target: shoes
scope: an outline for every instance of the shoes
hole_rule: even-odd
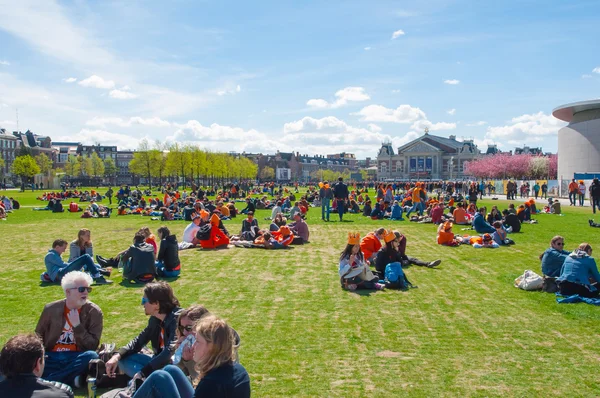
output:
[[[99,271],[101,275],[109,277],[111,276],[111,269],[103,268],[102,267]]]
[[[375,289],[378,290],[383,290],[385,289],[385,285],[380,283],[375,283]]]
[[[588,220],[590,226],[593,226],[594,222],[591,218],[589,221]]]
[[[437,266],[441,263],[441,259],[440,261],[439,259],[429,263],[428,266],[428,267],[432,268]]]
[[[99,265],[100,265],[104,268],[109,267],[117,267],[118,265],[118,261],[115,260],[111,258],[112,259],[107,259],[99,255],[96,255],[96,259]]]
[[[77,388],[82,388],[83,386],[83,377],[80,375],[79,375],[74,378],[74,387]]]
[[[105,276],[99,276],[95,278],[94,279],[94,284],[98,285],[111,284],[114,282],[109,280],[108,280],[103,277]]]
[[[355,284],[348,284],[347,287],[347,289],[351,291],[355,291],[356,290],[358,286]]]

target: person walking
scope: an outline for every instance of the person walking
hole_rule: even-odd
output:
[[[584,205],[585,195],[586,191],[586,187],[583,180],[580,180],[579,182],[578,189],[579,205],[582,206]]]
[[[547,195],[548,187],[547,182],[543,182],[543,184],[541,186],[541,198],[546,199],[547,199]]]
[[[576,202],[578,190],[578,185],[575,180],[576,179],[572,179],[571,184],[570,182],[568,186],[569,194],[570,206],[576,206]]]
[[[539,194],[541,188],[537,180],[533,187],[534,195],[534,196],[537,201]]]
[[[325,181],[320,189],[319,194],[321,201],[322,217],[320,218],[324,221],[330,221],[331,201],[333,197],[333,193],[327,181]]]
[[[600,209],[600,182],[598,178],[594,178],[589,188],[589,191],[592,204],[593,211],[594,215],[596,212],[596,208]]]
[[[333,192],[335,198],[337,202],[337,209],[339,216],[340,221],[343,221],[343,215],[345,211],[346,203],[348,199],[349,194],[347,185],[343,183],[343,178],[339,176],[338,182],[335,186]]]

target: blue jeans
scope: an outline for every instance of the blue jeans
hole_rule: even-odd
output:
[[[95,264],[92,258],[89,254],[84,254],[76,259],[70,263],[65,267],[59,270],[57,277],[58,281],[59,281],[68,273],[72,271],[79,271],[83,269],[86,273],[87,272],[93,276],[91,277],[95,277],[99,276],[99,266]]]
[[[151,361],[152,357],[148,355],[140,353],[136,353],[128,356],[124,359],[119,360],[118,365],[121,370],[130,377],[132,377],[137,373],[141,371],[143,367],[147,365]]]
[[[345,209],[345,200],[339,200],[338,198],[337,203],[337,209],[339,216],[340,222],[343,218],[343,216]]]
[[[165,397],[176,398],[192,398],[194,395],[194,388],[181,369],[173,365],[168,365],[162,370],[156,370],[145,380],[141,386],[135,393],[133,397],[138,398],[161,398]]]
[[[90,360],[99,358],[98,354],[94,351],[76,352],[65,351],[63,352],[46,352],[47,357],[45,361],[45,366],[43,374],[43,378],[52,381],[61,382],[72,386],[75,377],[83,374],[87,371],[89,362]]]
[[[155,265],[157,270],[157,275],[163,277],[176,277],[180,275],[180,270],[174,270],[170,271],[166,269],[165,264],[161,261],[156,261]]]
[[[411,212],[416,211],[420,215],[424,214],[423,213],[421,202],[415,202],[411,208],[406,214],[406,217],[409,217]]]
[[[577,196],[577,192],[570,192],[569,195],[570,204],[572,205],[576,205]]]
[[[330,199],[322,199],[322,205],[321,203],[322,213],[322,219],[327,220],[329,221],[330,217]]]
[[[583,206],[584,205],[585,195],[586,194],[579,194],[579,202],[580,206]]]

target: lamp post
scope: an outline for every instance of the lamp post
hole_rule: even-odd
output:
[[[452,179],[452,175],[454,163],[454,158],[453,155],[450,159],[449,164],[449,177],[451,181]]]

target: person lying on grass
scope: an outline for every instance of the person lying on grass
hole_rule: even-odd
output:
[[[508,232],[507,231],[504,227],[502,221],[495,221],[493,224],[495,231],[492,235],[494,242],[495,242],[499,245],[511,245],[515,243],[513,240],[508,238],[507,236]]]
[[[592,253],[592,248],[590,244],[584,242],[580,244],[578,248],[567,256],[562,267],[561,274],[556,280],[560,294],[565,296],[578,295],[589,298],[596,298],[600,296],[599,284],[600,280],[600,275],[595,260],[591,257]]]
[[[41,278],[42,282],[53,282],[58,283],[68,273],[72,271],[79,271],[83,270],[91,275],[95,283],[100,284],[112,283],[112,281],[107,281],[103,275],[110,276],[110,271],[102,268],[94,263],[92,257],[88,254],[84,254],[67,263],[62,260],[61,256],[66,251],[67,243],[64,239],[56,239],[52,245],[52,249],[49,250],[44,259],[46,271],[41,274]]]
[[[469,241],[471,245],[475,248],[498,248],[499,246],[493,239],[492,235],[488,233],[485,233],[484,235],[477,237],[471,237]]]
[[[461,237],[455,235],[452,230],[453,224],[451,221],[447,221],[439,225],[437,232],[437,243],[441,245],[456,247],[463,243]]]
[[[338,272],[340,277],[341,287],[353,291],[359,289],[367,289],[382,290],[385,286],[379,283],[379,278],[370,271],[366,263],[360,247],[360,233],[349,233],[347,245],[340,255]]]
[[[398,231],[393,231],[398,241],[397,249],[400,254],[403,267],[406,267],[412,265],[423,266],[431,268],[438,266],[442,261],[439,259],[429,262],[420,260],[414,257],[410,257],[406,255],[407,240],[406,236],[402,234]]]

